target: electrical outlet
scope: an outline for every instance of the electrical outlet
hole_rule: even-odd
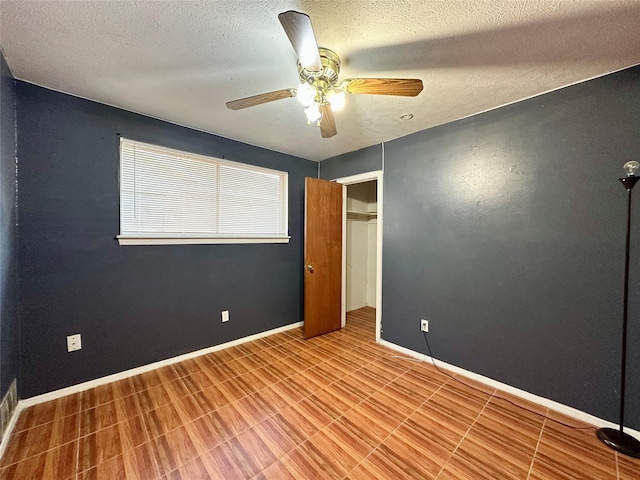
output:
[[[229,320],[229,311],[227,310],[223,311],[222,312],[222,322],[228,322]]]
[[[420,327],[422,332],[428,332],[429,330],[429,324],[428,320],[424,319],[421,319]]]
[[[82,348],[81,341],[81,334],[77,334],[73,335],[67,336],[67,344],[68,352],[79,350]]]

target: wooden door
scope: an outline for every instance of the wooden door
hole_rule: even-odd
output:
[[[305,219],[304,308],[304,337],[309,338],[336,330],[341,329],[342,259],[342,231],[343,185],[325,180],[305,178]]]

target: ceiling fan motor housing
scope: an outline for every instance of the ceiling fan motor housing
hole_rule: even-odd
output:
[[[298,61],[298,72],[301,83],[307,83],[311,85],[320,93],[324,96],[329,89],[336,87],[340,70],[340,59],[338,55],[330,49],[319,47],[319,52],[323,68],[319,71],[315,72],[304,69]]]

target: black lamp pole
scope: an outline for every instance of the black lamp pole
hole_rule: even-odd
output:
[[[636,177],[634,173],[640,166],[639,162],[631,161],[625,164],[624,168],[627,173],[626,177],[619,179],[628,192],[626,241],[625,260],[624,296],[623,309],[622,349],[621,362],[621,379],[620,396],[619,429],[607,428],[600,428],[597,432],[597,437],[608,446],[626,455],[638,458],[640,458],[640,441],[623,431],[624,421],[625,388],[626,370],[627,333],[628,315],[629,258],[630,248],[631,202],[631,196],[633,187],[640,179],[640,177]]]

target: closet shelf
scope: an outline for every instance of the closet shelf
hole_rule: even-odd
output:
[[[347,210],[347,214],[350,215],[365,217],[377,217],[377,212],[366,212],[350,210]]]

